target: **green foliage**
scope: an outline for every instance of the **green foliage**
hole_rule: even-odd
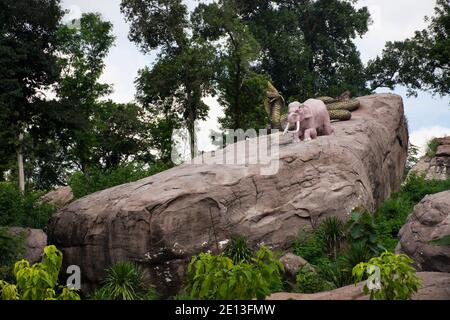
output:
[[[87,170],[85,173],[79,172],[74,173],[69,180],[69,183],[76,198],[80,198],[86,195],[118,185],[138,180],[147,177],[165,170],[169,168],[168,164],[158,163],[151,165],[147,170],[142,164],[128,163],[130,164],[125,164],[109,169],[100,169],[96,167]]]
[[[192,29],[189,23],[187,6],[181,0],[121,0],[121,10],[130,25],[130,39],[140,46],[144,53],[159,49],[156,63],[150,68],[145,68],[139,71],[139,76],[137,80],[138,99],[154,117],[157,124],[161,118],[170,119],[171,125],[167,129],[172,130],[176,127],[185,127],[191,136],[190,145],[191,156],[195,156],[195,121],[206,119],[209,107],[202,101],[202,97],[215,92],[212,83],[215,66],[215,46],[195,37],[191,33]],[[166,148],[159,152],[166,153]]]
[[[76,291],[63,286],[58,286],[58,276],[62,262],[62,254],[55,246],[51,245],[44,248],[44,254],[42,262],[34,264],[30,266],[29,262],[25,260],[21,260],[15,263],[14,272],[16,284],[10,284],[2,280],[0,282],[0,298],[3,300],[79,300],[80,298]]]
[[[295,254],[304,258],[310,263],[314,265],[325,255],[325,247],[320,236],[316,233],[309,233],[304,230],[300,230],[296,240],[292,243],[293,251]]]
[[[398,241],[398,233],[400,229],[404,224],[408,216],[416,204],[422,200],[428,194],[432,194],[448,190],[450,190],[450,179],[446,180],[427,180],[423,177],[415,174],[411,174],[398,192],[392,194],[391,197],[384,202],[377,211],[375,215],[375,222],[379,245],[385,248],[389,251],[394,251],[396,245]]]
[[[108,268],[107,274],[103,282],[103,286],[91,295],[90,298],[94,300],[157,300],[159,297],[154,288],[146,288],[145,283],[144,271],[137,265],[131,262],[120,262]]]
[[[241,236],[235,236],[237,237],[232,237],[230,241],[227,245],[224,251],[225,256],[231,258],[234,264],[242,262],[251,262],[252,252],[249,242],[245,237]]]
[[[427,142],[426,155],[429,157],[434,157],[437,151],[437,149],[439,145],[439,143],[437,139],[434,138]]]
[[[272,292],[282,288],[282,281],[281,276],[284,271],[284,267],[278,260],[274,258],[273,253],[263,245],[251,260],[251,263],[241,262],[236,264],[229,258],[222,255],[217,256],[203,253],[192,258],[188,266],[186,278],[187,285],[186,290],[190,297],[198,299],[213,299],[223,300],[246,299],[263,299]]]
[[[430,244],[438,246],[450,246],[450,235],[448,235],[441,238],[437,239],[431,241]]]
[[[449,26],[450,16],[450,5],[447,0],[436,0],[435,16],[425,19],[429,24],[427,28],[423,30],[415,32],[414,36],[403,41],[390,42],[386,43],[382,56],[370,61],[367,68],[368,78],[373,80],[370,87],[374,90],[379,87],[388,87],[392,89],[397,85],[407,86],[409,95],[417,95],[418,90],[427,90],[434,94],[447,95],[450,93],[450,83],[448,80],[450,76],[450,39],[450,30]]]
[[[360,247],[366,247],[371,250],[374,255],[378,254],[380,248],[378,244],[378,240],[376,230],[375,222],[373,217],[367,210],[363,209],[364,210],[359,209],[358,211],[353,211],[350,219],[347,223],[347,227],[348,237],[352,245],[360,245]]]
[[[323,95],[337,96],[346,90],[350,90],[353,95],[361,94],[366,91],[364,68],[357,49],[352,40],[358,36],[361,36],[367,32],[370,15],[366,7],[356,8],[354,1],[323,0],[285,1],[258,1],[236,0],[240,15],[261,47],[261,64],[258,70],[269,75],[275,85],[288,100],[296,100],[303,101],[311,97]]]
[[[319,274],[315,271],[307,267],[302,267],[298,272],[296,276],[296,281],[297,287],[296,292],[305,293],[314,293],[324,291],[332,290],[336,288],[336,287],[333,283],[326,280]]]
[[[363,280],[368,276],[377,277],[377,267],[380,272],[379,277],[381,289],[369,289],[367,282],[363,288],[365,294],[370,294],[370,299],[375,300],[405,300],[410,299],[420,286],[420,281],[415,272],[415,270],[411,265],[413,262],[409,257],[403,254],[395,254],[388,252],[383,252],[381,256],[370,259],[367,263],[361,263],[354,267],[353,274],[355,277],[355,284]]]
[[[17,185],[10,182],[0,182],[0,225],[7,226],[15,226],[45,229],[49,219],[55,211],[55,209],[52,205],[40,202],[40,199],[44,192],[31,191],[27,191],[23,195],[19,190]]]
[[[107,275],[104,281],[104,286],[105,290],[113,300],[136,300],[137,297],[136,292],[138,288],[142,285],[143,281],[143,273],[138,266],[132,263],[128,262],[121,262],[123,263],[118,263],[113,266],[108,270]]]
[[[415,164],[419,161],[419,156],[418,158],[419,152],[419,148],[416,146],[410,143],[409,144],[408,151],[408,155],[405,167],[405,174],[404,172],[405,178],[409,172]]]
[[[24,244],[24,239],[23,235],[14,235],[9,232],[7,227],[0,227],[0,278],[8,281],[12,280],[13,273],[12,272],[14,262],[18,259],[25,249]]]
[[[314,264],[326,255],[332,256],[335,260],[345,237],[345,229],[342,221],[335,217],[328,217],[319,224],[314,232],[309,234],[304,230],[300,231],[298,236],[293,245],[294,253],[302,257],[312,264]]]
[[[333,256],[336,260],[337,255],[345,236],[344,224],[339,218],[335,217],[328,217],[322,221],[318,228],[317,233],[320,238],[325,245],[325,248],[328,254]]]
[[[19,133],[32,128],[44,126],[39,121],[45,112],[39,105],[44,101],[41,92],[55,81],[58,75],[58,71],[55,54],[57,43],[56,33],[63,13],[60,6],[59,0],[42,1],[38,0],[19,0],[15,1],[2,1],[0,13],[0,176],[9,169],[15,168],[16,150],[19,144],[18,139]]]

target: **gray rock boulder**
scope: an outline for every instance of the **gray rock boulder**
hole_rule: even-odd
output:
[[[8,230],[11,235],[23,237],[24,241],[25,251],[22,258],[28,260],[32,264],[40,261],[44,249],[47,244],[47,236],[45,232],[40,229],[36,229],[16,227],[12,227]]]
[[[418,204],[417,204],[399,233],[400,240],[395,252],[405,253],[415,261],[418,270],[425,271],[431,271],[450,272],[450,246],[439,246],[429,243],[432,241],[450,235],[450,190],[436,194],[428,195]]]
[[[239,142],[224,149],[198,157],[195,164],[185,164],[141,180],[98,192],[75,201],[63,208],[54,216],[50,228],[50,238],[64,253],[65,264],[78,264],[82,271],[82,289],[88,290],[98,285],[107,266],[122,260],[134,260],[149,270],[151,280],[163,295],[176,293],[182,284],[185,264],[191,256],[207,250],[214,251],[234,234],[244,235],[256,243],[263,242],[274,248],[288,248],[301,228],[311,228],[324,218],[334,215],[346,220],[353,207],[361,205],[373,210],[401,184],[407,154],[408,136],[401,96],[389,94],[380,94],[359,98],[361,105],[350,121],[333,123],[334,135],[322,136],[310,142],[293,143],[292,135],[281,136],[279,133],[258,138],[261,146],[262,141],[275,148],[273,162],[254,163],[260,155],[256,138]],[[237,160],[247,165],[220,164],[224,156]],[[278,170],[268,175],[268,165]]]
[[[43,196],[42,195],[41,201],[45,203],[49,203],[52,204],[58,208],[60,208],[68,204],[73,201],[74,197],[72,190],[70,186],[65,186],[58,188],[55,190],[49,192]]]

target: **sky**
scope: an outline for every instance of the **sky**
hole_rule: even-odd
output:
[[[120,11],[120,0],[62,0],[62,8],[70,10],[65,19],[70,20],[80,17],[82,13],[93,12],[99,12],[105,20],[112,22],[114,27],[113,32],[116,37],[115,45],[111,50],[106,60],[106,69],[100,81],[113,84],[114,92],[108,97],[117,102],[128,102],[133,100],[136,92],[134,83],[138,70],[146,66],[151,66],[155,60],[156,54],[144,54],[127,38],[129,27]],[[413,35],[414,31],[424,29],[427,25],[424,20],[424,16],[433,16],[435,1],[431,0],[359,0],[357,6],[361,7],[367,6],[371,14],[373,22],[368,31],[363,37],[354,40],[361,54],[361,58],[364,63],[380,54],[386,42],[402,40]],[[450,97],[434,97],[426,92],[420,92],[417,97],[407,97],[405,88],[397,87],[392,91],[386,88],[378,89],[377,92],[391,92],[401,95],[404,100],[405,111],[408,122],[411,142],[424,150],[427,141],[434,137],[450,135]],[[223,114],[222,109],[215,98],[207,97],[204,102],[210,106],[209,118],[205,121],[200,122],[200,130],[198,141],[200,150],[208,151],[212,149],[208,136],[211,129],[218,130],[217,118]],[[184,0],[189,8],[193,9],[199,0]]]

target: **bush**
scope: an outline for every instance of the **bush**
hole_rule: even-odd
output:
[[[0,225],[5,226],[15,226],[45,229],[49,219],[55,211],[55,207],[47,203],[41,203],[40,199],[44,193],[39,191],[26,191],[24,195],[21,193],[16,185],[10,182],[0,182]]]
[[[322,242],[325,246],[325,248],[328,254],[333,256],[335,260],[339,251],[342,243],[345,237],[344,227],[344,223],[340,219],[336,217],[328,217],[319,225],[317,235],[321,238]]]
[[[69,179],[69,184],[71,187],[75,198],[80,198],[92,193],[119,185],[135,181],[147,177],[165,170],[170,169],[169,165],[161,163],[154,164],[148,169],[141,164],[130,163],[128,164],[120,165],[114,168],[105,170],[95,167],[91,168],[85,172],[75,172]]]
[[[8,232],[8,228],[0,227],[0,279],[11,281],[13,280],[13,266],[15,261],[20,258],[25,249],[24,244],[24,237],[20,235],[14,236]]]
[[[435,137],[427,142],[426,155],[429,157],[434,157],[437,151],[439,144],[438,140]]]
[[[44,255],[42,262],[30,265],[28,261],[22,260],[15,263],[14,270],[15,279],[16,284],[11,284],[0,279],[0,298],[3,300],[79,300],[80,298],[76,291],[63,286],[58,286],[58,276],[62,262],[62,253],[53,245],[44,248]]]
[[[186,278],[187,285],[186,290],[187,294],[193,299],[224,300],[247,299],[263,299],[271,293],[282,288],[282,280],[281,275],[284,270],[283,265],[276,259],[274,259],[273,254],[267,247],[263,246],[257,252],[255,257],[251,259],[251,263],[240,262],[236,264],[229,258],[223,255],[214,256],[208,253],[201,253],[200,255],[193,257],[188,266]]]
[[[298,272],[296,276],[296,280],[297,286],[296,292],[303,293],[314,293],[324,291],[332,290],[337,287],[331,282],[326,280],[318,273],[308,267],[302,267]]]
[[[242,262],[250,262],[252,255],[253,254],[248,241],[245,237],[241,236],[235,236],[237,237],[232,237],[230,241],[225,248],[224,253],[227,257],[231,258],[234,264]]]
[[[137,265],[131,262],[120,262],[107,269],[107,274],[103,282],[103,287],[95,291],[89,298],[93,300],[155,300],[159,298],[159,296],[153,287],[146,288],[144,277],[144,271]]]
[[[350,220],[346,223],[347,235],[347,240],[354,246],[356,246],[356,251],[361,253],[363,250],[370,249],[374,255],[377,255],[380,249],[384,249],[379,247],[375,224],[373,216],[366,210],[362,209],[357,210],[352,212]],[[362,260],[358,261],[361,262]]]
[[[363,280],[367,275],[369,278],[363,288],[363,292],[370,295],[370,300],[403,300],[410,299],[420,286],[420,281],[417,276],[414,269],[411,265],[413,262],[409,257],[403,254],[394,254],[386,251],[379,257],[372,258],[366,263],[361,263],[354,267],[353,274],[355,277],[355,284]]]

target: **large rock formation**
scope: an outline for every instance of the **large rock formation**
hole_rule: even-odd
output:
[[[421,281],[421,286],[416,294],[413,295],[412,300],[450,300],[450,273],[428,272],[420,272],[416,273]],[[351,285],[340,288],[330,291],[316,293],[312,294],[288,293],[282,292],[273,294],[266,300],[286,300],[290,299],[299,300],[368,300],[370,296],[362,294],[362,288],[365,282],[361,282],[357,286]]]
[[[325,217],[336,216],[345,219],[355,206],[363,205],[372,210],[400,186],[407,154],[408,138],[401,96],[389,94],[381,94],[359,98],[361,106],[350,121],[331,124],[336,132],[330,136],[322,136],[310,142],[292,143],[292,134],[280,137],[279,154],[270,164],[280,169],[274,175],[261,175],[262,167],[267,168],[267,164],[229,165],[217,164],[224,154],[251,163],[258,157],[256,139],[242,141],[216,152],[204,155],[195,161],[203,160],[204,164],[185,164],[139,181],[104,190],[75,201],[58,212],[53,219],[51,227],[51,239],[64,253],[65,264],[79,264],[82,271],[82,285],[85,290],[99,283],[107,266],[121,260],[134,260],[146,267],[153,282],[163,294],[174,293],[179,289],[187,259],[201,251],[220,249],[222,243],[233,234],[245,235],[255,242],[263,242],[277,248],[288,247],[301,228],[312,226]],[[276,147],[278,133],[270,136],[271,146]],[[234,149],[248,145],[249,150],[240,153]]]
[[[406,223],[399,232],[400,240],[395,252],[405,253],[415,261],[418,270],[427,271],[431,271],[450,272],[450,246],[438,246],[430,243],[430,242],[450,235],[450,191],[447,191],[427,196],[416,206],[408,218]]]
[[[410,172],[425,176],[426,179],[433,179],[444,180],[450,178],[450,136],[442,138],[436,138],[438,145],[435,155],[431,156],[426,155],[420,159],[416,165],[412,168]]]

